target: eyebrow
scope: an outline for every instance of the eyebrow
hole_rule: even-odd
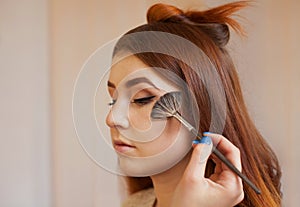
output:
[[[143,82],[146,83],[147,83],[152,86],[156,88],[156,86],[148,79],[144,77],[138,77],[140,78],[135,78],[130,80],[125,83],[125,86],[128,88]]]
[[[125,83],[125,85],[128,89],[129,88],[140,83],[147,83],[152,86],[156,88],[157,88],[148,78],[142,77],[138,77],[140,78],[135,78],[130,80]],[[107,83],[108,87],[116,88],[115,84],[111,83],[113,82],[108,81]]]

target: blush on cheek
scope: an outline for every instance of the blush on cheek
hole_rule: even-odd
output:
[[[146,131],[150,129],[152,125],[151,118],[150,116],[153,105],[148,104],[147,106],[143,106],[138,109],[130,109],[129,112],[129,119],[131,126],[139,131]]]
[[[169,137],[169,139],[171,140],[172,144],[178,136],[180,130],[181,124],[177,119],[173,118],[169,118],[169,120],[166,128],[164,132],[165,136]]]
[[[164,128],[161,132],[161,134],[157,135],[157,138],[152,140],[151,142],[147,142],[142,144],[143,157],[148,156],[153,156],[161,153],[167,150],[176,142],[176,139],[180,139],[179,134],[180,129],[181,125],[176,119],[172,118],[170,120],[169,118]]]

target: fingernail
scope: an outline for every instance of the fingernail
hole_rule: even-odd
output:
[[[192,146],[193,148],[198,144],[200,143],[200,140],[197,139],[192,141]]]
[[[197,144],[201,143],[199,139],[195,139],[197,140],[193,140],[192,144],[195,145],[193,144]]]
[[[204,136],[206,135],[213,134],[210,132],[204,132],[203,134]]]
[[[196,139],[192,141],[192,144],[193,146],[201,143],[202,144],[210,145],[212,142],[211,138],[207,136],[205,136],[200,139]]]
[[[210,145],[212,142],[211,138],[207,136],[203,136],[205,137],[202,137],[199,143]]]

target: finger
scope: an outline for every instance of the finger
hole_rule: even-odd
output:
[[[206,164],[209,157],[212,151],[212,146],[213,146],[211,138],[207,137],[204,137],[200,140],[195,140],[193,143],[194,150],[193,151],[191,159],[186,169],[185,174],[187,176],[193,178],[204,178]]]
[[[204,133],[205,136],[208,136],[212,138],[214,145],[235,167],[240,170],[241,170],[242,167],[241,163],[240,152],[238,148],[234,145],[227,139],[223,136],[219,134],[209,133]]]

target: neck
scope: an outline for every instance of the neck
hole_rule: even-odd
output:
[[[164,172],[153,176],[151,176],[157,201],[156,203],[156,207],[168,207],[171,205],[171,201],[173,196],[174,190],[182,177],[183,174],[190,159],[191,153],[188,153],[181,161],[171,168]]]

